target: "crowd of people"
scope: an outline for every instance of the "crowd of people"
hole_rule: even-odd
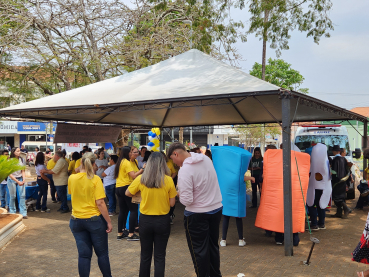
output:
[[[222,216],[222,197],[212,159],[211,151],[204,148],[194,148],[189,152],[182,143],[172,143],[166,153],[148,151],[146,147],[123,146],[116,155],[101,148],[94,153],[86,145],[80,153],[74,152],[68,160],[65,150],[50,153],[37,152],[35,163],[39,192],[35,211],[51,212],[47,206],[48,190],[50,185],[51,201],[60,204],[59,213],[70,213],[67,199],[68,192],[71,196],[72,212],[70,222],[70,228],[76,242],[79,256],[78,267],[80,276],[89,276],[93,248],[98,258],[98,264],[103,276],[111,276],[111,271],[108,252],[108,233],[112,232],[111,216],[117,215],[115,207],[119,206],[117,233],[117,240],[140,241],[141,249],[140,276],[150,276],[151,259],[154,253],[155,276],[164,276],[166,249],[170,233],[170,226],[173,222],[176,196],[185,207],[184,216],[184,225],[188,246],[197,276],[221,276],[219,248],[219,227]],[[343,156],[342,149],[335,145],[333,149],[334,156],[332,160],[327,156],[326,146],[317,143],[310,154],[318,160],[318,168],[313,177],[316,181],[328,178],[323,188],[309,183],[311,199],[307,198],[307,206],[313,230],[325,229],[325,212],[328,205],[325,189],[331,188],[332,198],[337,208],[336,217],[346,218],[349,212],[345,201],[346,185],[350,177],[350,165]],[[10,213],[16,213],[15,199],[18,192],[19,212],[27,219],[27,210],[25,204],[25,170],[20,170],[9,175],[7,179],[1,183],[1,205],[8,208]],[[261,149],[257,147],[253,152],[249,167],[252,176],[245,175],[244,180],[252,182],[252,209],[257,207],[257,189],[262,193],[263,173],[263,159]],[[225,246],[230,217],[223,216],[223,231],[220,245]],[[240,246],[245,246],[242,218],[236,218]],[[26,164],[20,155],[22,149],[15,147],[10,151],[10,157],[18,159],[20,164]],[[275,238],[277,244],[283,244],[283,233],[276,233]],[[299,236],[294,234],[294,245],[298,245]],[[326,154],[319,156],[314,156],[316,151]],[[271,144],[265,150],[277,148]],[[4,150],[2,155],[9,155],[8,150]],[[266,231],[266,236],[271,236],[271,232]]]

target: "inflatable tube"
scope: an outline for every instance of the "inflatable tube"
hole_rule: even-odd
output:
[[[248,168],[252,154],[246,150],[233,146],[219,146],[212,148],[212,154],[214,167],[216,171],[219,184],[222,196],[223,211],[223,215],[235,217],[246,217],[246,185],[244,181],[244,176]]]
[[[327,146],[323,144],[319,143],[312,148],[311,157],[311,166],[310,175],[309,186],[307,194],[307,205],[311,207],[314,205],[315,195],[315,190],[318,189],[323,191],[320,200],[319,205],[321,209],[326,208],[329,203],[331,196],[332,190],[330,169],[328,157],[327,152]]]
[[[284,233],[284,215],[283,192],[283,165],[282,150],[269,149],[264,155],[263,168],[263,180],[260,204],[257,215],[255,226],[266,230]],[[305,203],[302,196],[295,158],[296,156],[303,191],[305,200],[308,187],[310,166],[310,156],[306,153],[291,151],[292,198],[293,228],[293,233],[301,232],[305,232]]]

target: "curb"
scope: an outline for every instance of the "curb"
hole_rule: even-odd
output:
[[[23,217],[22,215],[17,214],[17,218],[16,218],[11,222],[4,227],[5,228],[0,229],[0,249],[2,248],[10,241],[19,233],[25,229],[25,226],[22,221]],[[3,211],[2,215],[7,213],[7,211],[6,210],[1,208]]]

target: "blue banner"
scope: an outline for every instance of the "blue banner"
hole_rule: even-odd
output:
[[[46,124],[41,122],[18,122],[18,132],[46,132]],[[53,132],[55,132],[56,125],[54,122],[53,127]]]

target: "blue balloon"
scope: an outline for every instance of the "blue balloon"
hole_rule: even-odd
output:
[[[149,131],[148,134],[148,136],[152,136],[153,132],[151,131]]]
[[[156,134],[152,132],[151,137],[155,138],[156,136]]]
[[[148,145],[148,146],[152,146],[151,147],[155,145],[153,142],[149,142]]]

